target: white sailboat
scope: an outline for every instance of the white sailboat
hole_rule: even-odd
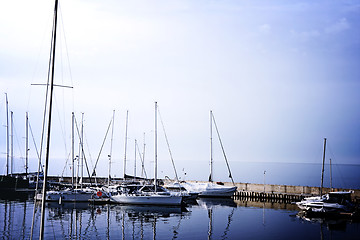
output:
[[[172,194],[157,185],[157,102],[155,102],[155,154],[154,177],[154,185],[124,185],[119,187],[117,192],[110,197],[114,202],[124,204],[130,204],[153,205],[161,205],[178,206],[182,204],[182,196],[179,194]]]
[[[333,213],[346,212],[350,212],[354,210],[354,206],[351,202],[351,197],[352,191],[330,192],[324,195],[322,193],[323,186],[324,168],[326,148],[326,138],[324,138],[324,147],[323,154],[322,171],[320,191],[320,195],[306,198],[301,201],[296,203],[299,208],[307,212],[318,213]]]
[[[72,178],[72,186],[73,187],[62,190],[55,190],[47,191],[46,194],[45,201],[53,201],[61,203],[64,202],[87,202],[97,196],[96,195],[97,191],[89,188],[85,188],[83,189],[82,185],[82,181],[81,180],[80,188],[78,188],[76,183],[76,187],[74,187],[74,159],[73,157]],[[74,113],[72,113],[72,156],[74,156],[74,131],[75,117]],[[35,196],[36,200],[42,200],[42,193],[39,193]],[[83,142],[82,140],[83,136],[80,136],[80,147],[83,149]],[[83,154],[83,150],[80,152]],[[81,178],[82,180],[82,175]]]
[[[188,190],[195,192],[199,192],[199,197],[229,197],[233,196],[237,188],[234,183],[231,173],[230,169],[225,153],[220,137],[214,117],[212,111],[210,111],[210,146],[211,150],[210,159],[210,171],[209,182],[203,183],[194,182],[196,183],[185,182],[180,184]],[[222,184],[216,183],[213,182],[213,154],[212,133],[212,129],[214,123],[223,153],[228,169],[229,173],[229,177],[230,177],[234,186],[226,186]]]

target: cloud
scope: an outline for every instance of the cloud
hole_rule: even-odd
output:
[[[296,38],[301,40],[302,41],[307,41],[320,36],[320,32],[317,30],[306,31],[300,32],[296,32],[295,30],[291,30],[290,32],[292,36]]]
[[[336,34],[340,32],[344,31],[350,28],[350,24],[348,22],[346,18],[342,18],[332,25],[326,28],[325,29],[325,33],[330,34]]]
[[[269,34],[271,31],[271,26],[268,24],[264,24],[259,27],[259,31],[264,34]]]

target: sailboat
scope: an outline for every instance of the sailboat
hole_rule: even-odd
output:
[[[301,201],[296,203],[299,208],[309,213],[333,213],[346,212],[350,212],[354,210],[354,206],[351,202],[351,197],[352,191],[329,192],[329,193],[323,195],[322,192],[323,188],[324,166],[325,162],[326,142],[327,138],[324,138],[324,148],[323,152],[322,171],[321,179],[320,194],[319,196],[308,197]]]
[[[205,183],[195,183],[185,182],[181,183],[183,187],[190,191],[199,192],[199,197],[229,197],[233,196],[237,188],[234,183],[231,173],[230,169],[220,137],[213,113],[210,110],[210,146],[211,150],[210,159],[210,169],[209,182]],[[225,159],[228,169],[229,173],[229,177],[230,177],[234,186],[226,186],[222,183],[213,183],[213,158],[212,129],[214,123],[220,143]]]
[[[182,196],[177,194],[172,194],[168,191],[158,186],[157,181],[157,102],[155,102],[155,153],[154,176],[154,184],[150,185],[137,185],[126,184],[119,186],[117,192],[110,197],[114,202],[124,204],[130,204],[153,205],[159,205],[180,206],[182,203]]]
[[[11,153],[11,162],[10,164],[9,158],[10,160],[10,148],[9,127],[9,119],[8,100],[7,95],[5,92],[6,98],[6,117],[7,125],[6,123],[7,135],[6,139],[7,145],[7,149],[6,154],[7,152],[6,169],[6,175],[0,175],[0,191],[3,192],[7,191],[14,192],[20,189],[24,189],[29,187],[29,181],[26,173],[24,177],[18,174],[13,174],[12,170],[13,161],[13,157]],[[13,117],[12,111],[11,114],[11,131],[13,128],[13,123],[12,119]],[[11,139],[11,149],[13,144]]]
[[[76,183],[76,186],[74,186],[74,143],[74,132],[75,116],[73,112],[72,115],[72,157],[73,161],[72,166],[72,184],[71,188],[67,188],[62,190],[55,190],[47,191],[46,195],[45,200],[46,201],[58,202],[60,204],[63,202],[87,202],[94,198],[96,195],[97,191],[87,188],[82,189],[82,182],[81,184],[81,188],[78,188]],[[35,197],[36,200],[42,200],[42,193],[37,193]],[[81,137],[80,144],[81,149],[83,149],[83,144],[82,140],[83,136],[79,136]],[[83,151],[80,152],[83,154]]]

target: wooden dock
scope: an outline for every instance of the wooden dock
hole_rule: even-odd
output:
[[[289,194],[265,192],[261,192],[241,191],[236,191],[233,197],[235,199],[249,200],[258,201],[264,202],[262,201],[289,203],[294,202],[301,201],[305,196],[297,194]]]

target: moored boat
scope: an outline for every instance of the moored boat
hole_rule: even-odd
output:
[[[351,201],[351,197],[352,191],[345,192],[330,192],[320,197],[321,196],[306,198],[301,201],[296,203],[298,207],[302,210],[314,212],[319,213],[342,212],[352,212],[354,209],[354,205]]]
[[[46,192],[45,201],[53,201],[61,203],[62,202],[86,202],[95,197],[93,196],[97,194],[93,191],[85,191],[81,189],[64,189],[66,190],[52,191],[48,191]],[[37,195],[36,193],[35,199],[41,201],[42,199],[42,193],[38,193]]]
[[[157,205],[161,205],[178,206],[182,204],[182,196],[179,194],[173,194],[163,188],[156,186],[156,191],[154,185],[125,185],[118,187],[118,192],[114,194],[110,197],[114,202],[122,204],[128,204]]]

